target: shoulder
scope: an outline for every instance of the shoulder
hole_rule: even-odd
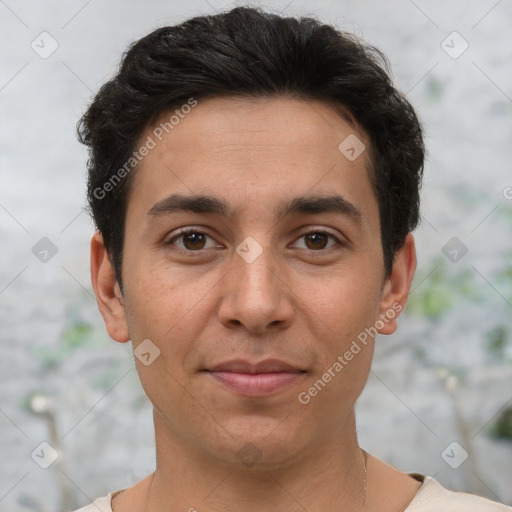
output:
[[[512,512],[512,508],[476,495],[452,491],[442,486],[438,481],[431,477],[417,474],[410,474],[415,478],[423,482],[415,497],[404,512],[437,512],[441,510],[444,512],[466,512],[470,510],[472,512]]]
[[[114,491],[105,496],[98,498],[92,503],[74,511],[75,512],[112,512],[112,507],[111,505],[113,497],[125,490],[124,488],[120,490]]]

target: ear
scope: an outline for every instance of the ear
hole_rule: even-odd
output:
[[[380,321],[376,322],[376,326],[384,325],[377,330],[381,334],[392,334],[397,328],[397,319],[405,307],[416,268],[417,263],[414,236],[409,232],[402,248],[396,253],[391,274],[387,279],[384,285],[380,305]]]
[[[105,247],[101,233],[97,230],[91,240],[91,279],[100,312],[104,320],[107,331],[110,337],[116,341],[123,343],[129,341],[130,337],[126,319],[126,314],[124,301],[111,264],[108,253]]]

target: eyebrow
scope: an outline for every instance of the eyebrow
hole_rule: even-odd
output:
[[[276,208],[274,213],[278,220],[298,214],[310,214],[333,213],[344,215],[359,223],[363,217],[361,211],[354,205],[346,199],[339,195],[321,196],[309,195],[311,196],[301,196],[283,200]],[[148,212],[148,216],[153,218],[178,212],[190,212],[198,214],[212,214],[224,217],[234,217],[239,209],[234,209],[222,199],[207,195],[187,195],[173,194],[157,202]]]

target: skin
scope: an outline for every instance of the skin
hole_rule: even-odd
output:
[[[369,151],[350,162],[337,147],[351,133],[371,147],[366,135],[324,102],[280,98],[251,100],[230,98],[201,100],[196,107],[145,156],[137,169],[127,208],[121,294],[100,233],[94,234],[91,244],[92,283],[109,336],[122,343],[132,340],[134,350],[147,338],[159,348],[161,354],[148,366],[134,358],[142,386],[153,405],[157,459],[156,472],[114,498],[114,512],[150,510],[247,511],[364,511],[364,458],[356,437],[354,405],[368,378],[374,347],[373,339],[306,405],[296,398],[314,384],[361,333],[395,305],[404,307],[416,266],[414,240],[410,233],[395,259],[391,276],[385,276],[380,235],[378,204],[368,175]],[[225,388],[203,369],[231,359],[258,361],[271,358],[281,359],[304,371],[288,387],[267,397],[248,397]],[[367,473],[367,510],[402,511],[414,496],[421,483],[369,455]],[[360,212],[359,218],[333,212],[299,213],[279,220],[273,212],[283,199],[306,195],[325,196],[339,194]],[[172,194],[206,194],[225,200],[235,211],[233,217],[180,211],[151,216],[150,208]],[[250,235],[263,250],[250,264],[235,250]],[[182,227],[192,227],[206,236],[175,238]],[[398,314],[378,329],[381,334],[391,334],[397,327]],[[258,461],[250,464],[239,455],[249,451]],[[154,128],[150,126],[140,138],[144,141]],[[313,240],[303,234],[324,233]]]

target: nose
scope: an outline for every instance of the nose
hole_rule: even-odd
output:
[[[240,256],[243,252],[233,254],[230,270],[222,282],[222,299],[218,314],[220,322],[226,327],[231,329],[241,325],[252,333],[262,334],[267,333],[270,329],[273,333],[290,325],[294,312],[291,286],[285,267],[277,261],[277,256],[271,248],[265,247],[254,261]]]

